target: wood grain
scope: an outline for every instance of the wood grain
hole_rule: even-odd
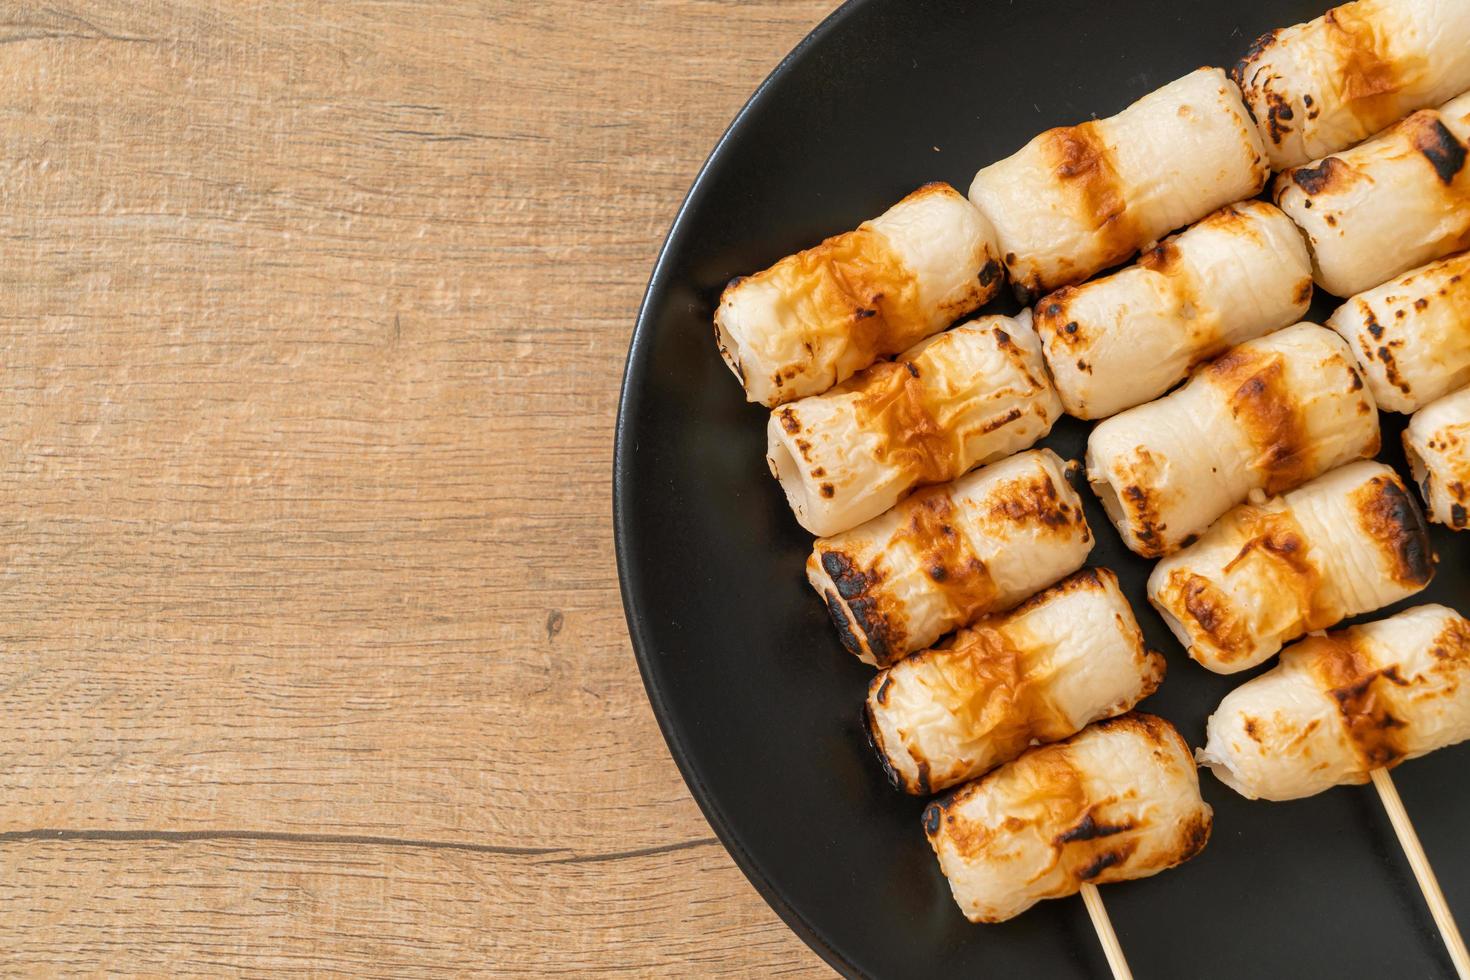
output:
[[[758,80],[832,7],[834,0],[662,0],[650,3],[492,2],[62,2],[0,11],[0,500],[0,972],[184,972],[295,970],[396,976],[447,972],[822,975],[827,971],[762,903],[713,838],[673,767],[645,700],[625,632],[612,557],[609,503],[613,415],[631,321],[659,243],[700,161]]]

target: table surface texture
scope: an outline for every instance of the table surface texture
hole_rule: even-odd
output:
[[[226,2],[61,0],[0,11],[0,399],[0,973],[296,971],[401,977],[487,971],[507,975],[828,975],[743,880],[691,800],[652,718],[628,640],[613,563],[610,492],[617,390],[637,306],[659,245],[700,163],[758,81],[835,5],[833,0]]]

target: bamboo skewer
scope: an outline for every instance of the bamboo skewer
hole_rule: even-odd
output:
[[[1412,869],[1460,980],[1470,980],[1470,956],[1434,873],[1395,786],[1387,770],[1379,767],[1371,772],[1371,778]],[[1089,911],[1092,907],[1092,901],[1089,897]]]
[[[1090,883],[1083,883],[1080,890],[1082,896],[1115,980],[1132,980],[1132,974],[1101,897],[1096,886]]]

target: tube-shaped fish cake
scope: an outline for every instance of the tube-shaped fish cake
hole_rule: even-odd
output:
[[[1031,450],[982,468],[954,482],[918,491],[885,514],[840,535],[818,539],[806,566],[810,584],[825,601],[844,647],[868,664],[886,666],[985,614],[1006,609],[1080,568],[1094,544],[1079,496],[1068,481],[1068,466],[1050,450]]]
[[[1380,447],[1377,412],[1350,352],[1339,336],[1315,324],[1303,323],[1238,346],[1199,369],[1187,384],[1162,399],[1125,411],[1097,425],[1089,438],[1087,458],[1088,479],[1129,547],[1141,556],[1158,557],[1185,546],[1232,506],[1246,499],[1253,491],[1280,494],[1348,461],[1375,455]]]
[[[1421,108],[1438,105],[1470,88],[1470,5],[1461,0],[1360,0],[1338,6],[1312,21],[1272,32],[1258,39],[1231,72],[1258,123],[1273,170],[1293,167],[1352,146]]]
[[[1317,283],[1334,296],[1350,297],[1427,262],[1470,247],[1470,168],[1466,165],[1470,127],[1470,96],[1469,92],[1438,110],[1421,110],[1371,140],[1310,165],[1285,171],[1278,176],[1273,191],[1276,202],[1307,235],[1313,255]]]
[[[886,512],[915,486],[951,481],[978,465],[997,460],[1029,447],[1048,433],[1062,408],[1047,373],[1028,310],[1015,317],[985,316],[918,344],[893,361],[876,364],[826,393],[792,402],[773,411],[768,424],[768,463],[804,529],[818,535],[833,535]]]
[[[1045,131],[1016,153],[979,171],[969,190],[970,200],[991,220],[1015,287],[1033,296],[1084,279],[1133,255],[1138,249],[1228,203],[1254,196],[1270,176],[1260,139],[1235,86],[1220,69],[1206,67],[1153,91],[1113,117]]]
[[[1292,492],[1258,504],[1246,503],[1228,512],[1197,543],[1158,562],[1148,581],[1148,597],[1193,659],[1216,673],[1236,673],[1264,662],[1290,640],[1395,602],[1421,591],[1433,577],[1435,559],[1421,512],[1397,474],[1387,465],[1365,461],[1347,465]]]
[[[909,793],[926,794],[958,785],[1022,754],[1030,745],[1068,738],[1093,721],[1122,714],[1157,688],[1166,672],[1163,655],[1147,650],[1140,628],[1113,572],[1093,567],[1074,574],[1008,612],[986,618],[956,634],[953,640],[906,658],[872,678],[865,706],[869,736],[892,782]]]
[[[716,338],[723,358],[745,388],[748,400],[772,407],[824,391],[884,356],[899,353],[983,305],[1001,288],[1003,276],[992,226],[966,199],[946,183],[931,183],[910,194],[878,218],[783,260],[757,274],[732,281],[724,291],[714,318]]]
[[[1293,223],[1279,209],[1260,201],[1247,201],[1220,210],[1143,254],[1137,264],[1110,276],[1054,292],[1036,304],[1036,325],[1065,411],[1081,419],[1100,419],[1161,396],[1186,376],[1195,365],[1235,345],[1296,322],[1307,311],[1312,295],[1312,271],[1306,246]]]
[[[1373,769],[1388,767],[1470,738],[1470,621],[1443,605],[1422,605],[1383,620],[1324,635],[1313,635],[1283,651],[1279,665],[1228,693],[1207,724],[1207,745],[1197,755],[1228,786],[1250,799],[1287,800],[1309,796],[1336,785],[1367,783]]]
[[[1470,253],[1462,253],[1417,269],[1351,299],[1336,310],[1327,321],[1352,347],[1379,408],[1409,414],[1438,398],[1470,383]]]
[[[1430,519],[1456,530],[1470,529],[1470,386],[1429,404],[1415,414],[1403,435],[1407,455],[1414,477],[1425,499]]]
[[[1212,830],[1213,810],[1202,800],[1194,761],[1184,740],[1166,720],[1137,713],[1095,723],[1066,741],[1034,748],[981,778],[928,805],[923,816],[924,829],[961,911],[973,922],[1000,922],[1014,917],[1041,900],[1074,895],[1082,886],[1147,877],[1189,860],[1203,849]]]

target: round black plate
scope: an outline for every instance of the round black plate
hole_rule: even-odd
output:
[[[1107,969],[1080,899],[1045,902],[1007,925],[970,925],[956,908],[919,827],[922,802],[891,790],[861,736],[859,708],[872,671],[841,650],[821,604],[802,578],[811,538],[797,526],[763,461],[765,410],[749,404],[716,353],[710,318],[723,283],[872,217],[925,181],[945,179],[964,192],[977,167],[1008,155],[1045,128],[1109,114],[1201,64],[1229,65],[1259,33],[1322,13],[1311,0],[963,2],[959,0],[855,0],[820,25],[764,83],[715,149],[679,215],[655,270],[632,342],[619,416],[614,480],[619,569],[630,630],[653,708],[690,789],[733,857],[771,906],[828,962],[850,975],[1100,977]],[[1202,772],[1203,793],[1216,810],[1214,838],[1199,859],[1148,880],[1106,886],[1103,894],[1137,977],[1449,977],[1450,963],[1372,789],[1352,786],[1288,804],[1248,803]],[[1470,926],[1469,743],[1402,765],[1394,774],[1451,905]],[[1092,500],[1089,517],[1100,539],[1091,560],[1119,573],[1152,645],[1169,654],[1170,677],[1143,708],[1171,719],[1196,746],[1208,713],[1242,677],[1217,677],[1189,661],[1143,599],[1148,563],[1127,553]],[[1470,536],[1435,530],[1441,570],[1432,588],[1407,604],[1438,600],[1470,613]],[[1081,458],[1087,427],[1066,419],[1045,443],[1067,458]],[[1399,416],[1385,416],[1385,459],[1403,469]],[[1312,312],[1320,320],[1335,304],[1322,296]]]

